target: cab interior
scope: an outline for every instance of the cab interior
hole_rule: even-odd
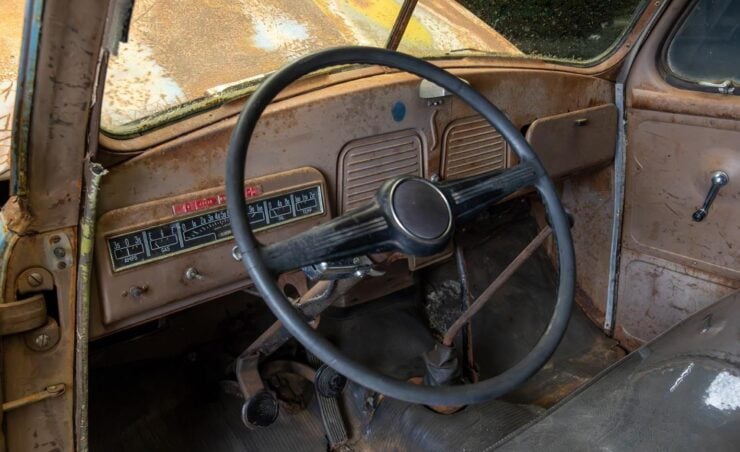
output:
[[[498,108],[537,155],[567,215],[575,262],[572,308],[556,349],[533,374],[502,395],[476,403],[448,406],[408,402],[390,397],[343,376],[296,340],[277,318],[245,267],[244,253],[232,235],[225,175],[235,131],[250,94],[125,137],[104,131],[93,138],[92,172],[96,190],[89,285],[87,441],[91,450],[488,450],[491,446],[512,447],[512,438],[593,384],[602,373],[688,317],[740,289],[739,255],[740,103],[737,96],[676,81],[665,69],[666,54],[675,34],[699,1],[641,2],[623,36],[597,63],[585,66],[538,59],[467,56],[431,60]],[[547,331],[562,290],[558,243],[545,231],[556,228],[538,190],[519,187],[482,204],[433,252],[417,255],[381,247],[272,273],[275,287],[292,306],[324,302],[305,319],[345,357],[399,381],[430,385],[430,353],[465,311],[484,294],[480,308],[453,336],[451,352],[456,374],[438,385],[474,384],[500,375],[526,357]],[[503,173],[526,162],[501,132],[461,97],[414,74],[378,65],[360,65],[302,78],[283,89],[260,116],[249,140],[244,171],[244,197],[254,238],[263,247],[291,240],[370,204],[387,181],[408,177],[438,185]],[[75,236],[42,231],[16,245],[6,280],[16,281],[42,250],[77,246]],[[6,368],[6,396],[23,390],[16,376],[44,374],[29,350],[18,344],[5,347],[4,359],[22,363]],[[720,169],[729,176],[701,221],[692,219]],[[36,411],[9,412],[4,419],[8,431],[24,432]],[[64,281],[69,257],[52,253],[49,280]],[[432,206],[412,203],[403,208],[417,213],[420,228],[430,227]],[[57,308],[55,320],[65,332],[72,314]],[[18,451],[31,441],[24,434],[7,438]],[[51,205],[60,193],[47,192],[38,205]],[[728,2],[726,16],[739,17],[737,2]],[[738,31],[723,43],[737,51]],[[265,404],[252,403],[255,395],[270,398]],[[73,342],[61,341],[69,359]],[[248,351],[260,350],[256,359],[244,360]],[[70,282],[47,290],[72,290]],[[306,248],[322,246],[318,238]]]

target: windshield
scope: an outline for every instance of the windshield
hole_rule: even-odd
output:
[[[320,49],[342,45],[363,45],[384,47],[402,4],[401,0],[203,0],[185,2],[171,0],[136,0],[127,42],[120,44],[118,52],[109,62],[101,122],[102,128],[111,135],[132,135],[219,104],[248,92],[266,75],[301,56]],[[465,0],[419,0],[399,46],[400,51],[423,57],[448,57],[482,55],[521,57],[534,55],[558,59],[591,60],[614,43],[628,27],[635,11],[638,0],[619,0],[623,13],[599,14],[573,13],[589,26],[574,24],[579,33],[560,43],[567,52],[542,52],[531,41],[552,40],[542,36],[543,22],[553,24],[553,17],[542,2]],[[575,41],[598,42],[602,49],[568,53],[568,49],[576,48]],[[582,36],[586,28],[591,31],[618,30],[614,35]],[[499,24],[504,18],[508,21],[516,18],[515,27]],[[562,28],[555,27],[555,32],[563,36]],[[574,1],[567,2],[569,11]]]

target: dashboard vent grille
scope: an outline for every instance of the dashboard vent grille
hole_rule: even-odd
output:
[[[347,144],[340,155],[340,173],[338,191],[339,196],[338,203],[342,212],[346,212],[361,205],[371,199],[383,182],[393,177],[401,175],[411,175],[422,176],[422,141],[416,132],[412,130],[403,131],[355,140]]]
[[[443,140],[442,161],[442,177],[446,179],[455,179],[482,174],[493,170],[507,168],[508,145],[500,133],[480,116],[474,116],[453,121],[446,129]]]

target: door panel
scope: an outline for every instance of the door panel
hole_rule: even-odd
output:
[[[740,96],[697,91],[670,85],[659,68],[663,39],[680,17],[687,2],[676,2],[668,8],[635,61],[627,87],[627,156],[624,216],[617,312],[617,335],[631,348],[650,340],[676,322],[740,287],[740,138]],[[721,169],[729,175],[730,182],[720,190],[706,218],[700,222],[692,220],[692,213],[701,206],[710,187],[711,174]]]
[[[737,206],[740,195],[740,183],[734,179],[740,176],[740,122],[637,110],[633,110],[628,117],[630,128],[630,157],[628,161],[627,212],[625,241],[629,247],[721,276],[740,279],[740,212]],[[709,189],[711,175],[718,170],[723,170],[731,175],[729,184],[721,188],[705,219],[701,222],[692,221],[692,214],[702,203]]]

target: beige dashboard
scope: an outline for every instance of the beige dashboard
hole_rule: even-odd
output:
[[[247,186],[252,201],[268,206],[267,200],[317,186],[322,210],[265,228],[256,234],[261,243],[270,243],[303,231],[368,200],[383,181],[399,174],[446,178],[464,177],[510,166],[517,161],[498,132],[459,100],[450,96],[432,100],[419,97],[419,80],[406,74],[388,73],[343,83],[275,102],[260,121],[251,142],[246,167]],[[224,164],[229,140],[236,118],[230,117],[144,150],[110,168],[101,187],[96,244],[92,337],[97,337],[174,312],[247,286],[250,282],[241,264],[232,258],[233,239],[225,232],[213,240],[190,247],[182,235],[187,221],[217,221],[223,209]],[[610,161],[613,154],[616,122],[611,83],[597,78],[554,72],[527,70],[460,69],[457,73],[501,108],[518,127],[528,128],[527,139],[558,177]],[[130,257],[139,252],[146,258]]]

